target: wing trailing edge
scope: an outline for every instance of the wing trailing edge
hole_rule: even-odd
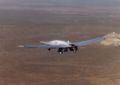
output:
[[[104,40],[106,39],[103,37],[100,37],[92,39],[79,42],[72,43],[74,44],[72,45],[78,46],[82,46],[90,44]]]

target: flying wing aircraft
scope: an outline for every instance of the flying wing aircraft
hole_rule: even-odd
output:
[[[92,43],[101,41],[105,39],[104,37],[100,37],[92,39],[79,42],[76,42],[72,43],[69,41],[59,40],[45,41],[41,41],[39,42],[45,45],[18,45],[18,47],[34,48],[47,48],[49,52],[50,51],[53,49],[58,49],[57,52],[61,53],[59,54],[64,54],[62,53],[70,51],[77,52],[78,51],[78,47],[80,46],[84,46]]]

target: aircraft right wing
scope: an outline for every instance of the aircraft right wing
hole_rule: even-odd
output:
[[[72,43],[74,44],[72,45],[78,46],[82,46],[86,45],[100,41],[105,40],[105,38],[104,37],[100,37],[98,38],[92,39],[79,42]]]

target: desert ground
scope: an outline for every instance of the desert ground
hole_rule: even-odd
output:
[[[120,33],[120,11],[118,6],[114,6],[109,3],[102,6],[100,5],[83,5],[79,6],[80,1],[77,5],[73,5],[70,3],[66,4],[68,0],[62,5],[58,3],[63,3],[63,0],[57,3],[53,4],[56,0],[46,0],[44,1],[40,0],[42,4],[37,0],[36,3],[31,0],[27,4],[28,0],[26,0],[26,3],[23,3],[24,0],[15,4],[14,0],[11,0],[12,2],[0,0],[0,15],[0,85],[120,85],[120,67],[119,69],[120,61],[120,47],[108,46],[104,46],[96,43],[86,46],[79,47],[79,52],[75,53],[70,52],[60,55],[54,50],[48,53],[47,49],[35,48],[18,48],[17,45],[24,44],[40,44],[39,41],[44,41],[56,39],[69,40],[72,42],[80,41],[98,37],[103,36],[109,33],[114,32]],[[113,2],[115,1],[109,0]],[[6,3],[9,2],[10,4]]]

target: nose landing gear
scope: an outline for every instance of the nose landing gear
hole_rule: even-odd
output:
[[[59,48],[58,51],[60,54],[63,54],[63,48]]]
[[[51,51],[51,48],[48,48],[48,51]]]

